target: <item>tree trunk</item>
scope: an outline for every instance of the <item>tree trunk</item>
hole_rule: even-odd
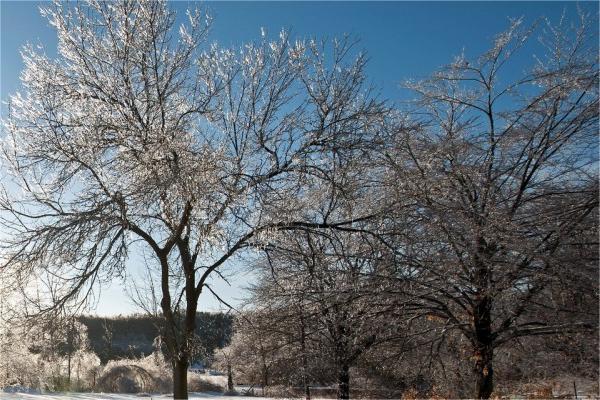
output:
[[[187,357],[184,359],[178,358],[173,361],[173,399],[188,399],[187,375],[188,363]]]
[[[484,296],[476,305],[474,316],[476,340],[474,352],[475,360],[474,370],[476,378],[476,384],[477,398],[482,399],[488,399],[491,395],[493,391],[493,353],[494,347],[492,334],[491,317],[491,307],[492,301],[489,296]]]
[[[349,399],[350,397],[349,380],[350,382],[349,375],[349,365],[342,365],[339,370],[338,377],[338,388],[337,399]]]
[[[261,342],[261,351],[262,365],[263,363],[262,370],[263,374],[262,391],[263,396],[265,396],[265,390],[269,383],[269,369],[266,363],[266,359],[265,352]]]
[[[188,399],[187,372],[190,360],[189,344],[193,336],[195,329],[195,320],[198,295],[195,291],[193,269],[190,263],[186,262],[190,255],[185,252],[185,248],[181,248],[180,254],[184,262],[183,268],[186,272],[186,311],[184,320],[182,322],[179,314],[175,315],[171,307],[171,298],[169,284],[169,267],[167,254],[159,254],[161,265],[161,287],[162,295],[161,306],[165,320],[164,335],[168,355],[171,360],[173,371],[173,399]]]
[[[67,377],[68,375],[67,381],[69,386],[69,390],[70,390],[71,378],[71,350],[69,350],[68,355],[68,367],[67,365],[68,370]]]
[[[267,385],[268,387],[269,379],[269,373],[268,369],[265,364],[263,367],[263,380],[262,391],[262,395],[265,396],[265,392]]]
[[[307,400],[311,399],[309,383],[308,378],[308,364],[306,346],[306,338],[305,323],[303,314],[301,308],[299,312],[300,313],[301,329],[301,344],[302,364],[303,386],[304,384],[305,398]]]
[[[477,388],[477,399],[489,399],[493,391],[493,350],[491,346],[486,346],[478,350],[475,355],[476,359],[475,371]]]
[[[493,298],[490,294],[490,289],[492,285],[492,270],[488,267],[488,263],[494,252],[493,248],[481,237],[478,240],[478,254],[476,257],[476,268],[475,281],[479,289],[476,295],[475,306],[473,310],[473,320],[475,331],[474,350],[475,361],[474,370],[476,378],[476,384],[477,398],[482,399],[488,399],[491,395],[493,391],[493,370],[492,366],[493,358],[494,342],[492,330],[492,316]]]
[[[233,377],[232,373],[232,369],[231,364],[228,364],[227,368],[228,372],[228,379],[227,384],[228,388],[228,392],[232,393],[234,390]]]

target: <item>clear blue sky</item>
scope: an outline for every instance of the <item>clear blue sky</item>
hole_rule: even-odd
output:
[[[374,84],[380,87],[383,97],[398,101],[407,95],[398,86],[404,79],[424,77],[440,66],[448,62],[464,49],[467,56],[476,56],[487,49],[495,35],[506,28],[510,17],[524,17],[526,23],[531,23],[543,15],[557,22],[564,10],[570,19],[576,20],[576,2],[535,2],[209,2],[203,3],[175,2],[170,5],[182,16],[189,5],[207,6],[214,18],[210,40],[226,46],[238,46],[245,42],[259,39],[261,26],[273,37],[283,28],[290,29],[295,37],[331,38],[349,34],[361,39],[359,47],[368,53],[370,60],[367,71]],[[19,74],[23,66],[19,53],[21,46],[27,42],[43,44],[48,55],[55,55],[56,43],[55,34],[38,12],[40,2],[12,1],[1,0],[0,5],[0,93],[2,102],[19,87]],[[103,314],[135,312],[117,282],[103,290],[97,312]],[[231,288],[223,284],[217,286],[225,299],[232,301],[242,296],[241,289],[248,281],[248,275],[234,280]],[[218,302],[207,296],[201,299],[202,309],[219,310]],[[598,2],[579,2],[581,8],[598,16]]]

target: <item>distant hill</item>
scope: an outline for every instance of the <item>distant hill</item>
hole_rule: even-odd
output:
[[[150,316],[134,314],[136,315],[120,316],[111,318],[95,316],[80,316],[80,321],[87,326],[89,339],[91,348],[98,356],[103,364],[112,359],[141,357],[150,354],[154,349],[153,345],[155,338],[159,335],[161,320]],[[198,334],[202,351],[198,359],[203,359],[207,356],[210,356],[215,349],[226,346],[230,341],[232,326],[232,316],[222,313],[198,312],[196,318],[196,333]]]

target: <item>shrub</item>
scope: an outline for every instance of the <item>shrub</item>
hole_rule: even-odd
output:
[[[188,374],[188,390],[191,392],[223,392],[225,388],[217,383],[206,380],[196,374]]]
[[[108,392],[121,393],[128,393],[151,392],[166,393],[170,391],[172,386],[172,379],[170,375],[171,368],[166,362],[161,353],[154,353],[146,357],[138,359],[124,359],[111,361],[105,366],[98,379],[97,384],[97,390]]]

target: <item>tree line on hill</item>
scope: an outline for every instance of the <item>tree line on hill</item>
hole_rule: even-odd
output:
[[[86,315],[76,318],[86,326],[90,349],[99,357],[102,364],[106,363],[110,360],[125,358],[139,358],[156,350],[157,345],[156,340],[161,335],[163,320],[159,317],[155,317],[142,314],[109,317]],[[232,315],[221,313],[198,312],[196,316],[196,337],[198,338],[197,349],[191,362],[207,362],[217,348],[225,347],[229,342],[232,328]]]
[[[136,374],[142,373],[149,381],[145,390],[168,390],[170,375],[164,371],[168,364],[161,338],[164,320],[159,316],[151,316],[140,314],[110,317],[104,317],[88,315],[74,316],[56,314],[51,318],[41,319],[35,322],[23,321],[2,325],[0,331],[0,388],[23,387],[28,390],[47,391],[109,390],[113,386],[120,390],[144,390],[143,387],[131,386],[131,382],[136,382]],[[212,364],[214,352],[229,343],[232,332],[232,316],[224,313],[199,312],[196,317],[197,321],[196,339],[192,361],[204,366]],[[126,381],[118,383],[119,376]]]

